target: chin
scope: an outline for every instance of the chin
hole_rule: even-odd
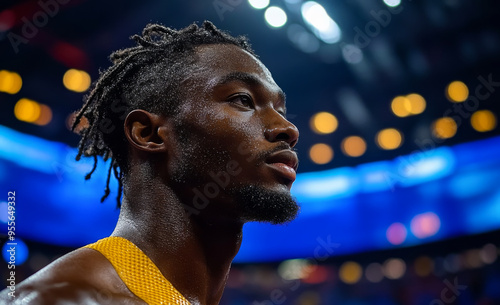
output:
[[[242,212],[242,218],[245,222],[249,222],[253,221],[258,222],[267,222],[273,224],[283,224],[288,223],[296,218],[300,209],[299,205],[291,195],[288,187],[284,185],[277,189],[270,189],[260,185],[249,185],[233,190],[237,203],[240,207]]]

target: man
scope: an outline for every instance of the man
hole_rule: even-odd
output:
[[[114,65],[101,75],[76,118],[75,127],[86,118],[88,125],[83,131],[77,159],[82,155],[94,157],[97,166],[97,156],[111,159],[108,180],[112,170],[123,188],[120,217],[111,237],[72,252],[51,264],[16,287],[16,304],[217,304],[221,298],[232,261],[241,244],[243,223],[251,221],[263,221],[277,224],[291,221],[298,213],[298,206],[289,193],[294,180],[298,161],[293,149],[299,137],[297,128],[286,119],[285,97],[267,69],[256,57],[245,39],[232,37],[217,29],[211,22],[204,22],[202,26],[193,25],[178,31],[158,25],[148,25],[141,36],[134,36],[138,46],[115,52],[111,57]],[[10,300],[5,290],[2,294],[3,300]],[[110,189],[106,186],[106,197]]]

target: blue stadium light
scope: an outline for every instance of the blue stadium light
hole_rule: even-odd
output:
[[[450,175],[455,170],[455,156],[451,149],[446,147],[442,147],[437,149],[430,151],[416,153],[397,159],[398,173],[401,177],[400,181],[401,185],[408,186],[436,180]]]
[[[11,242],[5,242],[2,248],[2,255],[4,259],[7,264],[16,266],[21,265],[26,261],[29,255],[29,251],[27,246],[20,238],[15,238],[15,240]]]
[[[319,200],[330,199],[348,196],[356,191],[357,179],[352,168],[339,168],[336,169],[319,172],[301,174],[293,185],[293,189],[292,191],[299,201],[302,199],[313,200]]]
[[[0,159],[7,160],[23,167],[39,171],[47,174],[51,174],[58,171],[63,171],[69,167],[73,173],[85,174],[92,168],[91,159],[83,159],[82,162],[76,162],[75,158],[77,151],[62,143],[49,141],[33,136],[24,134],[0,125]]]
[[[379,161],[381,162],[376,162],[365,164],[360,165],[357,167],[357,171],[360,177],[360,191],[365,193],[378,192],[389,190],[393,188],[395,183],[393,175],[393,163],[389,161]]]

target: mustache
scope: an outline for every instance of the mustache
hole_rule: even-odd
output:
[[[298,156],[297,150],[296,149],[291,147],[288,143],[284,142],[280,142],[277,146],[272,149],[268,151],[264,151],[256,153],[252,155],[248,158],[245,160],[249,161],[256,160],[260,161],[258,163],[259,165],[263,163],[273,154],[280,151],[287,150],[292,151]],[[300,164],[300,159],[299,162]]]
[[[296,149],[291,147],[288,143],[284,142],[280,142],[278,146],[272,149],[272,150],[265,153],[265,156],[268,157],[274,153],[284,150],[288,150],[292,151],[296,153]]]

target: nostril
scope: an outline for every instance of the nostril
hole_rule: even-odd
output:
[[[277,141],[284,141],[288,142],[290,140],[290,136],[288,134],[284,133],[279,133],[275,139]]]

